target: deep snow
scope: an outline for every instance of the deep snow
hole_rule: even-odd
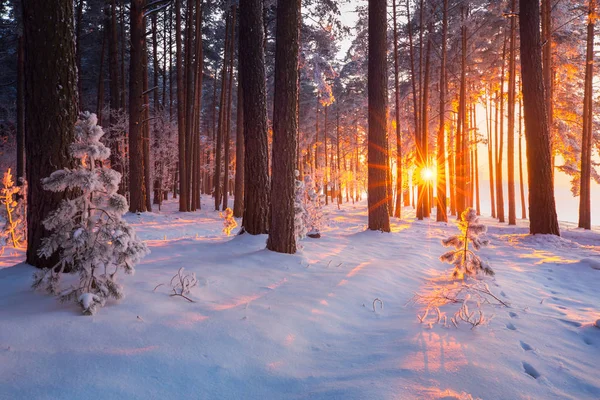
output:
[[[415,221],[413,212],[407,207],[403,221],[393,220],[393,234],[366,232],[366,203],[327,208],[329,223],[321,239],[304,239],[302,252],[291,256],[265,251],[266,236],[224,236],[219,215],[205,203],[200,213],[175,213],[176,204],[170,201],[162,212],[126,216],[153,252],[136,268],[136,275],[121,277],[127,297],[118,304],[110,302],[94,316],[82,316],[76,304],[59,304],[54,298],[30,290],[32,267],[17,263],[23,259],[23,252],[7,249],[0,262],[0,399],[471,399],[600,399],[600,329],[593,324],[600,318],[600,230],[585,232],[562,223],[563,238],[527,235],[526,223],[521,220],[516,228],[498,224],[486,217],[491,245],[480,252],[490,263],[497,276],[487,282],[495,294],[511,304],[510,308],[485,307],[491,323],[473,330],[462,324],[458,329],[418,323],[418,307],[405,305],[414,294],[442,284],[450,268],[437,259],[444,251],[439,239],[457,231],[452,222],[445,226],[432,221]],[[168,283],[180,267],[197,275],[200,284],[189,294],[195,303],[169,296]]]

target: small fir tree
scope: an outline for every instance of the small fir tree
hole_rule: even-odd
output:
[[[314,182],[310,175],[306,175],[304,178],[305,191],[304,202],[307,214],[306,227],[308,231],[307,236],[313,238],[320,238],[320,233],[323,223],[323,209],[322,211],[324,195],[322,193],[320,185]]]
[[[297,242],[302,239],[305,238],[308,232],[307,227],[308,218],[308,214],[305,205],[305,185],[302,180],[298,179],[299,175],[299,171],[297,169],[295,172],[296,179],[295,182],[295,202],[294,200],[295,213],[294,222],[295,234]]]
[[[232,209],[228,207],[224,212],[220,212],[219,214],[222,219],[223,217],[223,232],[228,236],[230,236],[232,230],[237,227],[237,223],[234,218]]]
[[[460,234],[451,236],[443,240],[442,243],[445,247],[454,247],[454,249],[443,254],[440,258],[441,261],[454,265],[453,277],[462,279],[466,276],[476,276],[479,272],[489,275],[494,275],[494,272],[486,261],[483,260],[471,250],[469,248],[469,243],[471,243],[474,250],[479,250],[481,247],[489,245],[489,241],[480,237],[485,234],[487,229],[485,225],[481,224],[475,210],[471,208],[467,208],[462,214],[458,226],[460,230]]]
[[[75,126],[75,141],[71,146],[71,156],[79,161],[75,169],[64,169],[56,171],[42,181],[44,188],[54,192],[70,191],[75,197],[63,201],[42,223],[52,234],[44,239],[39,250],[40,256],[48,258],[57,253],[58,261],[53,268],[41,270],[34,274],[33,288],[43,287],[50,293],[58,296],[61,301],[76,301],[81,305],[84,314],[91,315],[110,298],[120,300],[123,296],[123,290],[116,280],[118,271],[123,269],[126,274],[133,274],[135,265],[149,252],[145,244],[137,238],[134,230],[122,217],[128,210],[127,200],[117,192],[121,178],[119,173],[101,164],[110,157],[110,150],[100,142],[103,132],[97,121],[96,115],[85,112]],[[79,284],[65,289],[60,288],[61,277],[65,271],[79,274]]]

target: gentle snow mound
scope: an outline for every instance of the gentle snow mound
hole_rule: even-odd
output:
[[[600,270],[600,259],[594,258],[585,258],[580,261],[581,263],[590,267],[593,269],[598,270]]]

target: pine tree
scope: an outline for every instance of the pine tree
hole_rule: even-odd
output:
[[[451,236],[443,240],[442,243],[445,247],[454,247],[455,250],[451,250],[443,254],[440,258],[440,260],[454,265],[453,277],[462,279],[466,276],[476,276],[479,272],[489,275],[494,275],[494,271],[490,267],[486,261],[480,259],[469,247],[470,242],[475,250],[479,250],[481,247],[489,245],[489,241],[480,237],[485,233],[487,229],[485,225],[481,224],[475,210],[471,208],[467,208],[462,214],[458,226],[460,230],[460,234]]]
[[[136,263],[149,252],[146,245],[137,238],[134,230],[122,217],[128,210],[127,200],[117,192],[121,177],[119,173],[101,164],[110,157],[110,150],[99,141],[103,134],[102,128],[97,125],[96,115],[85,112],[75,126],[75,141],[70,148],[72,157],[79,161],[74,169],[67,168],[58,170],[42,180],[44,189],[54,192],[70,191],[79,194],[72,199],[63,200],[57,209],[50,213],[43,223],[45,228],[53,233],[44,239],[38,253],[46,259],[58,253],[58,262],[53,266],[37,272],[34,276],[33,288],[44,286],[48,292],[59,297],[61,301],[79,301],[85,315],[91,315],[110,298],[119,299],[123,298],[123,290],[116,280],[117,273],[121,270],[132,275]],[[63,290],[60,286],[61,275],[67,270],[79,274],[79,284]]]

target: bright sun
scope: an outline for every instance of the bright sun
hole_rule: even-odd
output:
[[[433,180],[435,175],[433,169],[429,167],[425,167],[427,168],[423,168],[421,172],[421,178],[425,181],[431,181]]]

